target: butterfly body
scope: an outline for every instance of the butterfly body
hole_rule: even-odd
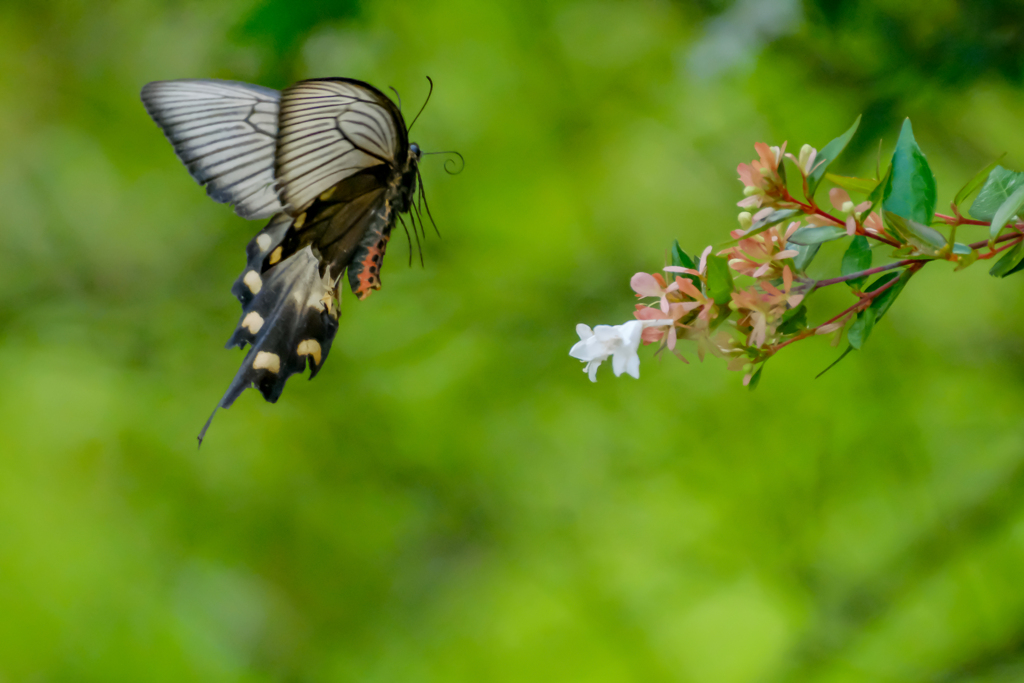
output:
[[[312,378],[323,365],[338,327],[339,282],[346,270],[351,290],[362,300],[381,285],[380,272],[388,240],[399,215],[412,210],[418,187],[420,148],[408,140],[408,130],[399,108],[385,94],[366,82],[343,78],[304,80],[279,92],[258,86],[230,81],[192,80],[153,82],[143,89],[142,98],[146,108],[171,141],[180,159],[216,201],[234,204],[236,212],[247,218],[270,218],[270,222],[248,243],[246,267],[231,289],[243,306],[242,318],[227,345],[251,349],[218,407],[229,407],[247,386],[257,386],[268,401],[276,401],[288,376],[310,368]]]

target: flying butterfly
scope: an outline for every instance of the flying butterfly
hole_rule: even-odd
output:
[[[408,130],[399,107],[385,94],[368,83],[346,78],[304,80],[280,91],[241,82],[206,79],[150,82],[142,89],[142,101],[192,175],[216,202],[232,204],[240,217],[271,220],[247,245],[247,265],[231,289],[242,304],[242,316],[226,347],[251,348],[217,408],[228,408],[248,386],[257,386],[267,401],[276,402],[289,375],[305,371],[308,359],[311,379],[321,370],[338,328],[341,275],[346,272],[351,291],[361,300],[381,286],[380,271],[393,226],[407,213],[416,235],[424,232],[424,212],[432,223],[419,172],[420,148],[408,140]],[[200,445],[214,414],[199,433]]]

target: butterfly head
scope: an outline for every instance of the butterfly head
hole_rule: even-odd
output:
[[[408,155],[404,168],[401,171],[401,177],[399,182],[396,208],[398,212],[403,213],[409,210],[416,189],[418,170],[418,164],[422,153],[419,147],[416,143],[410,143]]]

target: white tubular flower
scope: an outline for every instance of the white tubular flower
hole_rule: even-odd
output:
[[[624,372],[639,379],[639,357],[637,352],[641,339],[642,330],[647,327],[671,325],[675,322],[669,318],[662,320],[633,320],[617,326],[599,325],[592,329],[584,324],[577,325],[576,330],[581,340],[570,349],[569,355],[580,360],[586,364],[584,370],[592,382],[596,382],[596,372],[601,363],[611,356],[614,375],[619,376]]]

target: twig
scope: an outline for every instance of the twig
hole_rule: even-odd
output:
[[[867,276],[904,266],[919,261],[919,259],[905,259],[900,261],[834,278],[816,281],[814,287],[819,288],[842,282]]]

